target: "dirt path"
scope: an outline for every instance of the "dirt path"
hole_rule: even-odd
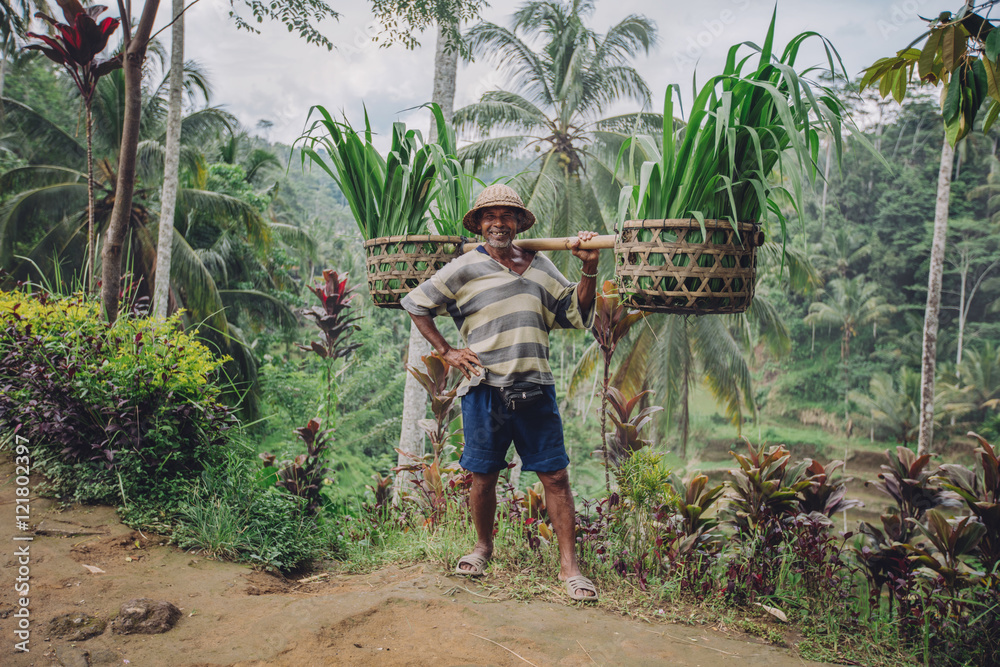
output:
[[[111,507],[77,507],[61,511],[51,500],[31,497],[31,531],[18,530],[15,520],[15,480],[11,463],[0,465],[0,536],[5,552],[0,557],[4,573],[0,597],[0,665],[63,665],[75,667],[128,664],[133,666],[230,665],[588,665],[807,665],[791,651],[755,643],[709,627],[643,623],[600,609],[541,602],[492,601],[481,596],[474,584],[427,564],[385,569],[368,575],[335,575],[305,584],[285,580],[238,565],[207,560],[164,544],[161,537],[136,533],[119,523]],[[108,629],[87,641],[70,642],[50,635],[48,621],[63,613],[86,613],[109,621],[125,601],[141,597],[170,601],[184,612],[176,627],[166,634],[120,636]],[[15,651],[19,594],[13,590],[19,567],[16,550],[28,544],[30,553],[30,653]],[[93,574],[85,565],[104,571]],[[29,535],[32,541],[14,541]]]

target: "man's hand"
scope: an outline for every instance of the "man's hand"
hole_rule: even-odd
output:
[[[597,232],[589,231],[580,231],[577,238],[570,243],[570,248],[573,255],[581,260],[585,266],[592,265],[590,269],[595,269],[598,262],[600,249],[593,249],[587,250],[580,247],[581,242],[590,240],[598,236]],[[593,273],[593,270],[589,270],[588,273]]]
[[[449,365],[458,369],[462,372],[466,379],[470,379],[470,372],[478,376],[480,372],[476,369],[484,367],[475,352],[468,348],[456,349],[450,346],[437,328],[432,317],[425,315],[416,315],[409,313],[414,324],[420,332],[431,344],[435,350]]]
[[[483,367],[479,358],[476,353],[469,348],[465,348],[459,349],[451,348],[442,356],[448,364],[462,372],[466,379],[470,379],[470,373],[479,377],[480,373],[478,369]]]

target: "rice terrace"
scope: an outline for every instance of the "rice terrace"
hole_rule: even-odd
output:
[[[0,540],[5,546],[0,594],[0,665],[368,665],[1000,665],[1000,19],[997,0],[792,2],[595,0],[143,1],[0,0]]]

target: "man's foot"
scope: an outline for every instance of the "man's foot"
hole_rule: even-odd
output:
[[[578,574],[565,579],[567,593],[571,599],[578,601],[598,601],[598,595],[596,587],[590,579],[582,574]]]
[[[477,549],[471,553],[460,558],[455,569],[456,574],[475,577],[483,575],[491,554],[481,551]]]

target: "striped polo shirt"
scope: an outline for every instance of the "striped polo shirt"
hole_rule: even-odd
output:
[[[453,318],[466,346],[477,354],[487,373],[461,382],[457,395],[465,395],[470,387],[481,383],[502,388],[520,380],[550,385],[555,384],[549,362],[549,332],[554,329],[589,328],[593,323],[594,307],[584,314],[581,310],[574,283],[570,283],[546,256],[536,253],[523,275],[519,275],[488,255],[480,245],[476,250],[453,260],[404,298],[400,304],[406,311],[419,316],[449,315]]]

